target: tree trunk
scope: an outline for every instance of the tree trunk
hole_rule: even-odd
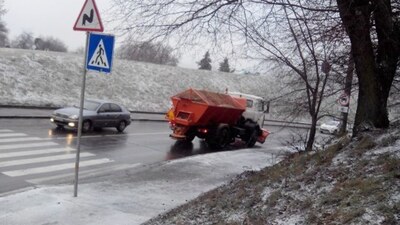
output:
[[[375,23],[378,40],[377,55],[376,59],[377,67],[377,75],[380,80],[382,88],[383,107],[387,108],[387,101],[394,78],[396,71],[400,53],[400,29],[399,20],[393,16],[390,0],[373,0],[374,14]]]
[[[307,143],[305,151],[310,151],[312,150],[315,139],[316,132],[316,128],[317,120],[316,116],[312,116],[311,121],[311,127],[309,131]]]
[[[363,130],[374,127],[379,128],[387,128],[389,124],[387,109],[387,97],[383,91],[384,86],[375,60],[375,56],[371,38],[371,27],[370,18],[371,14],[369,0],[352,1],[342,0],[337,0],[341,18],[350,39],[351,43],[354,61],[357,74],[359,81],[359,91],[358,102],[354,127],[354,135]]]

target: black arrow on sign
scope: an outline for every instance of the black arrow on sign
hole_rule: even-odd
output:
[[[90,23],[92,23],[94,18],[94,12],[92,8],[90,11],[90,16],[89,16],[86,14],[83,15],[83,19],[82,24],[85,25],[86,21]]]

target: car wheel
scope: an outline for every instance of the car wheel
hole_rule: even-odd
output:
[[[88,132],[92,129],[92,125],[91,121],[87,120],[85,120],[84,122],[83,120],[82,127],[82,131],[84,132]]]
[[[126,122],[124,121],[120,121],[117,127],[115,128],[119,131],[117,132],[123,132],[126,127]]]

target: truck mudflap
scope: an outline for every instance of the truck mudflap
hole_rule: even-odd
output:
[[[258,137],[257,142],[261,143],[262,144],[263,144],[270,133],[269,131],[263,128],[260,130],[262,131],[260,135]]]

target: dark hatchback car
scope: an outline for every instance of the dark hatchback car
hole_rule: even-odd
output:
[[[131,122],[130,116],[130,112],[126,108],[119,104],[107,101],[101,100],[84,100],[82,130],[83,132],[87,132],[92,130],[95,128],[111,127],[115,127],[121,133]],[[79,107],[68,107],[55,110],[51,116],[50,121],[55,124],[60,128],[68,127],[78,129],[79,113]]]

